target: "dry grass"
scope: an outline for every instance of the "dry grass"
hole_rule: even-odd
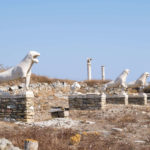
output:
[[[4,138],[11,140],[14,145],[19,147],[23,149],[24,145],[25,138],[26,139],[33,139],[39,141],[39,150],[69,150],[69,141],[70,137],[74,135],[75,134],[71,129],[57,130],[56,130],[52,128],[40,128],[36,127],[28,128],[15,127],[12,129],[5,128],[2,132],[1,130],[0,135],[1,138],[6,137]]]
[[[81,138],[80,142],[76,145],[70,145],[70,139],[71,137],[76,135],[77,133],[77,131],[70,129],[54,129],[49,127],[45,128],[34,127],[26,128],[15,126],[13,128],[9,128],[7,127],[0,131],[0,138],[5,138],[11,140],[14,145],[23,149],[25,139],[33,139],[39,141],[39,150],[101,150],[99,149],[106,150],[116,150],[133,150],[134,148],[132,144],[125,144],[118,142],[118,140],[114,138],[110,137],[108,138],[110,139],[105,139],[99,134],[94,133],[92,134],[81,134]]]
[[[54,79],[46,77],[47,76],[43,76],[32,74],[31,77],[31,83],[48,83],[48,84],[52,83],[60,81],[58,82],[64,82],[70,84],[74,84],[72,83],[76,81],[73,80],[63,79],[55,79],[54,77]],[[5,82],[0,84],[1,85],[5,85],[3,86],[8,85],[12,86],[15,85],[19,85],[21,83],[25,82],[25,79],[20,79],[11,81],[5,83]]]
[[[89,80],[91,81],[85,80],[84,83],[85,83],[89,86],[100,85],[105,84],[109,82],[111,81],[109,80],[103,80],[105,81],[101,80]]]
[[[66,79],[62,79],[50,78],[49,78],[45,76],[43,76],[32,74],[31,78],[31,82],[34,83],[38,83],[36,82],[43,83],[48,83],[59,82],[57,81],[61,82],[64,82],[70,84],[71,84],[76,81],[72,80]]]
[[[136,123],[137,121],[136,117],[132,115],[128,114],[124,115],[126,116],[122,116],[122,118],[117,119],[117,123]]]
[[[130,94],[134,93],[138,93],[138,90],[133,88],[129,88],[128,91],[129,94],[132,93]]]

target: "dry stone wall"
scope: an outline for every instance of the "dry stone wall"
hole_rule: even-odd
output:
[[[133,96],[129,96],[128,101],[129,104],[140,105],[147,105],[147,95],[145,94],[146,95]]]
[[[4,94],[0,95],[0,119],[5,120],[23,121],[26,122],[33,122],[34,120],[34,97],[32,92],[25,92],[25,93],[18,95],[14,95]]]
[[[69,106],[70,110],[98,110],[105,107],[106,102],[106,98],[105,95],[95,94],[81,94],[79,95],[73,95],[69,96]]]
[[[70,110],[97,110],[102,108],[106,106],[105,104],[121,104],[125,105],[130,104],[142,105],[146,105],[148,99],[142,96],[130,96],[127,98],[115,95],[109,96],[106,97],[106,102],[104,97],[100,94],[87,94],[87,91],[91,91],[94,92],[98,90],[98,87],[96,86],[92,89],[86,85],[85,84],[81,84],[82,90],[78,92],[82,92],[83,89],[83,94],[78,94],[70,95],[72,94],[71,89],[71,85],[62,82],[55,82],[50,84],[46,83],[41,83],[31,84],[30,86],[30,90],[34,92],[34,97],[32,97],[26,94],[18,94],[25,91],[24,86],[24,84],[18,85],[20,86],[16,86],[8,87],[10,86],[0,87],[0,91],[11,93],[8,95],[0,95],[0,119],[8,119],[14,120],[31,122],[34,121],[41,121],[48,120],[52,118],[51,112],[51,108],[56,107],[69,108],[70,106]],[[150,97],[148,94],[148,98]],[[69,96],[69,101],[68,99]]]
[[[73,95],[69,96],[69,106],[70,110],[98,110],[105,107],[108,104],[112,104],[119,105],[117,104],[128,105],[147,105],[147,96],[146,94],[133,96],[129,95],[118,95],[106,96],[99,94],[75,94],[77,95]]]
[[[121,96],[117,95],[113,95],[111,96],[107,96],[106,101],[107,104],[119,104],[128,105],[128,96],[126,95],[119,95]]]

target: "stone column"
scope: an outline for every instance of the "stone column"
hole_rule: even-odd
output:
[[[91,62],[92,58],[88,58],[87,61],[87,74],[88,80],[91,80],[92,79],[91,70]]]
[[[103,66],[101,66],[101,69],[102,81],[106,80],[105,79],[105,67]]]

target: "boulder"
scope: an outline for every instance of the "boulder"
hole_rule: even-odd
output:
[[[4,138],[0,139],[0,150],[22,150],[17,147],[14,147],[12,143],[8,140]]]

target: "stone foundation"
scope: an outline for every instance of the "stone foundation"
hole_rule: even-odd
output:
[[[147,95],[143,93],[144,94],[140,94],[136,96],[129,96],[128,101],[129,104],[140,105],[147,105]]]
[[[3,120],[7,120],[22,121],[27,122],[42,121],[51,119],[53,117],[68,117],[69,113],[69,111],[62,108],[62,111],[58,111],[58,110],[54,112],[50,111],[52,107],[51,101],[46,97],[44,98],[38,97],[40,98],[34,97],[34,96],[32,91],[27,91],[21,94],[13,95],[4,93],[0,93],[0,119]],[[129,105],[127,104],[134,105],[146,105],[147,103],[147,95],[145,94],[140,94],[135,96],[121,95],[120,96],[116,95],[111,96],[107,96],[107,98],[105,94],[76,94],[69,96],[69,107],[70,111],[78,110],[86,110],[88,111],[99,110],[103,108],[108,104],[118,104]],[[55,105],[57,108],[56,104]]]
[[[110,96],[110,95],[106,97],[106,96],[104,93],[103,95],[97,94],[84,94],[86,95],[81,94],[77,95],[73,95],[69,96],[69,105],[70,111],[75,110],[98,110],[105,107],[108,104],[115,104],[130,105],[128,104],[137,105],[147,105],[147,95],[143,93],[135,96],[131,95],[128,96],[127,94],[119,95],[114,95]]]
[[[106,100],[106,104],[119,104],[128,105],[128,95],[113,95],[111,96],[107,96]]]
[[[34,122],[34,97],[33,92],[29,91],[28,91],[18,95],[12,95],[4,93],[3,92],[0,96],[0,119],[3,120],[8,120],[19,121],[30,122]]]
[[[69,109],[72,110],[98,110],[105,107],[106,101],[106,97],[104,93],[103,95],[97,94],[82,94],[78,95],[73,95],[69,96]]]

